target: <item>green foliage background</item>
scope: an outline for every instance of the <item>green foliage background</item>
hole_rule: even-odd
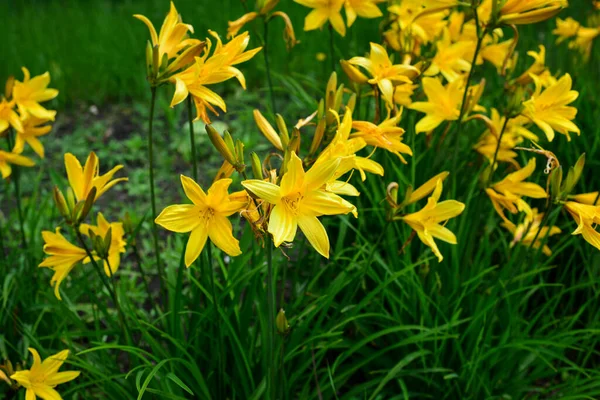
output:
[[[60,95],[50,106],[60,111],[53,133],[43,139],[48,155],[38,169],[23,170],[26,225],[31,250],[19,249],[18,225],[12,188],[6,181],[1,186],[1,220],[8,257],[0,276],[0,358],[25,359],[27,346],[35,346],[44,357],[64,348],[72,349],[71,368],[84,371],[78,380],[59,388],[65,399],[214,398],[264,399],[265,374],[269,365],[276,365],[280,398],[333,399],[592,399],[600,397],[598,338],[600,330],[600,254],[579,237],[569,235],[576,228],[569,216],[555,214],[563,235],[549,240],[554,253],[550,258],[524,248],[513,248],[477,179],[484,164],[471,149],[484,127],[470,121],[462,138],[459,171],[452,169],[452,148],[436,134],[428,145],[424,136],[414,136],[415,113],[406,112],[401,124],[415,155],[406,166],[381,151],[374,156],[386,169],[385,178],[352,179],[362,193],[356,202],[362,216],[325,218],[332,246],[332,260],[323,260],[300,239],[287,253],[290,259],[275,251],[275,263],[279,272],[277,305],[285,308],[292,328],[288,336],[277,338],[281,352],[275,360],[267,360],[263,340],[266,327],[265,258],[246,225],[235,224],[244,254],[232,261],[215,250],[211,266],[215,273],[219,307],[212,305],[210,269],[205,258],[187,271],[180,265],[185,236],[162,232],[163,258],[168,266],[168,295],[160,296],[155,278],[149,281],[152,297],[148,298],[139,270],[155,276],[149,232],[145,137],[149,89],[144,78],[144,48],[149,32],[132,14],[141,13],[159,25],[168,9],[167,1],[26,0],[1,2],[0,80],[12,75],[20,78],[20,66],[27,66],[36,75],[48,70]],[[66,188],[62,157],[67,150],[82,158],[92,149],[99,154],[102,170],[121,163],[130,181],[104,195],[97,208],[113,221],[128,213],[140,230],[134,241],[142,262],[138,264],[132,240],[118,276],[120,297],[136,342],[126,345],[120,335],[116,315],[96,276],[79,266],[63,286],[63,302],[56,301],[49,284],[51,271],[34,267],[43,259],[41,230],[51,230],[61,221],[49,195],[54,184]],[[579,93],[577,123],[583,133],[568,143],[562,135],[548,146],[568,168],[584,150],[588,161],[578,192],[600,190],[598,107],[598,50],[587,65],[564,46],[553,45],[552,21],[521,28],[519,70],[530,63],[524,52],[546,44],[548,65],[554,73],[570,72]],[[280,20],[269,28],[278,110],[290,125],[312,112],[323,94],[330,63],[316,61],[316,52],[328,53],[328,31],[301,32],[306,9],[288,0],[282,0],[279,7],[290,14],[301,43],[288,54],[280,36]],[[399,250],[410,234],[408,226],[385,223],[384,194],[388,182],[399,181],[402,194],[409,184],[418,185],[442,170],[452,171],[443,198],[455,198],[467,204],[466,212],[447,226],[458,234],[458,246],[440,245],[445,261],[439,264],[424,245],[414,240],[401,255]],[[157,126],[158,208],[184,200],[178,181],[179,173],[191,174],[185,110],[168,108],[172,88],[161,88]],[[249,84],[246,92],[233,83],[218,86],[230,110],[215,121],[264,157],[271,149],[253,124],[252,108],[269,109],[262,54],[241,66]],[[215,2],[179,0],[176,4],[185,21],[194,25],[197,37],[203,38],[210,27],[225,37],[227,21],[241,16],[245,10],[237,0]],[[366,53],[369,41],[379,41],[378,21],[358,20],[345,40],[335,37],[337,59]],[[204,185],[210,182],[221,162],[198,124],[197,143]],[[496,106],[502,99],[492,68],[477,74],[488,80],[483,104]],[[563,13],[583,21],[592,12],[589,2],[576,1]],[[535,179],[543,185],[546,178],[538,168]],[[261,45],[255,37],[250,46]]]

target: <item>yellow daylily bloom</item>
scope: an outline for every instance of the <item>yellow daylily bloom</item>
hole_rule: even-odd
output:
[[[350,137],[350,133],[352,128],[352,117],[351,112],[347,109],[334,137],[327,147],[323,150],[315,162],[314,167],[320,164],[329,162],[339,158],[343,158],[339,167],[332,177],[333,181],[350,171],[354,169],[358,170],[363,181],[366,179],[365,171],[371,173],[384,176],[384,169],[379,163],[364,157],[354,156],[357,152],[364,148],[367,144],[364,138],[360,137]]]
[[[18,132],[23,130],[22,122],[14,108],[15,106],[14,101],[8,101],[3,98],[0,101],[0,134],[7,130],[10,126],[11,127]]]
[[[569,141],[570,139],[569,132],[574,132],[580,135],[580,130],[572,121],[575,117],[577,113],[577,109],[567,105],[576,100],[579,94],[576,90],[571,90],[572,86],[572,80],[570,74],[566,74],[554,84],[542,91],[542,84],[535,78],[536,90],[530,99],[523,103],[523,108],[522,115],[528,118],[538,126],[546,135],[549,141],[553,141],[555,134],[555,130],[565,135]]]
[[[531,176],[535,170],[536,166],[536,160],[532,157],[526,166],[515,172],[508,174],[505,178],[485,189],[496,211],[505,221],[509,221],[504,214],[504,209],[506,209],[511,213],[516,214],[519,210],[526,213],[530,221],[533,215],[532,209],[521,197],[539,198],[547,198],[547,193],[539,184],[524,181]]]
[[[569,44],[569,48],[576,49],[585,56],[586,62],[589,58],[591,53],[593,40],[600,35],[600,28],[592,28],[582,27],[578,30],[577,35],[573,41]]]
[[[48,134],[51,130],[53,126],[45,124],[49,121],[47,120],[37,118],[31,115],[22,122],[23,131],[17,131],[13,152],[20,154],[24,149],[25,142],[33,149],[36,154],[42,158],[44,158],[44,148],[38,137]]]
[[[58,90],[47,88],[50,81],[50,76],[49,72],[45,72],[44,74],[31,78],[29,70],[23,66],[24,80],[22,81],[14,80],[13,94],[13,100],[17,106],[22,117],[30,114],[37,118],[49,120],[53,121],[57,111],[48,110],[39,104],[53,99],[58,95]]]
[[[226,104],[220,96],[205,86],[220,83],[235,77],[245,90],[245,78],[241,71],[233,66],[249,60],[263,48],[261,47],[246,51],[250,38],[248,32],[244,32],[223,45],[219,36],[216,32],[208,31],[216,40],[215,50],[209,58],[212,43],[209,38],[202,57],[196,57],[195,62],[183,71],[173,76],[171,80],[175,85],[175,91],[170,106],[173,107],[186,99],[189,94],[193,97],[197,114],[195,120],[201,119],[206,123],[211,123],[207,113],[207,108],[217,116],[216,106],[226,113]]]
[[[600,233],[595,229],[600,223],[600,206],[594,205],[582,204],[572,201],[567,201],[564,205],[564,207],[571,215],[578,225],[577,229],[572,234],[574,235],[581,234],[585,240],[600,251]]]
[[[507,122],[497,154],[496,162],[508,162],[517,168],[521,168],[516,160],[517,154],[513,149],[527,139],[537,142],[539,138],[523,126],[528,120],[523,117],[512,118]],[[473,148],[485,157],[491,163],[498,147],[498,140],[503,127],[506,120],[506,116],[501,116],[495,108],[492,108],[488,124],[488,128],[481,136],[478,142]]]
[[[285,44],[286,42],[286,47],[288,51],[301,41],[296,40],[295,32],[290,17],[286,13],[279,11],[275,11],[271,16],[271,18],[275,17],[279,17],[283,20],[284,24],[283,37]]]
[[[324,227],[317,217],[325,215],[346,214],[357,211],[354,206],[339,196],[323,188],[333,177],[340,165],[340,159],[333,160],[312,166],[309,170],[305,172],[301,161],[294,152],[291,152],[290,159],[287,165],[287,170],[282,176],[280,185],[260,180],[246,180],[242,182],[243,186],[257,197],[273,205],[268,224],[268,231],[273,237],[274,244],[277,248],[284,242],[292,242],[296,235],[297,228],[299,227],[315,250],[324,257],[329,258],[329,239]]]
[[[405,36],[407,33],[421,42],[426,44],[431,42],[440,35],[446,24],[445,18],[447,14],[444,10],[444,7],[421,0],[404,0],[399,4],[394,4],[388,7],[388,11],[396,17],[395,22],[385,36],[387,38],[391,36]],[[400,48],[393,48],[400,51]]]
[[[148,28],[150,33],[152,46],[158,48],[158,57],[161,61],[165,54],[169,60],[176,57],[184,49],[190,46],[200,44],[200,40],[188,38],[188,32],[194,33],[194,29],[192,25],[183,23],[181,17],[172,1],[170,3],[170,9],[162,24],[159,34],[158,35],[151,21],[146,17],[136,13],[134,17],[144,23]]]
[[[60,233],[60,229],[57,227],[55,232],[47,231],[43,231],[42,234],[45,244],[43,248],[44,252],[49,256],[40,263],[38,267],[46,267],[53,270],[54,274],[51,280],[51,285],[54,286],[54,293],[57,299],[61,300],[59,288],[61,284],[71,271],[75,265],[87,258],[86,252],[84,249],[72,244]]]
[[[165,208],[155,220],[157,224],[170,231],[180,233],[190,233],[185,252],[185,264],[188,268],[199,256],[208,238],[221,250],[231,256],[237,256],[241,254],[238,240],[233,236],[231,223],[228,217],[246,207],[247,201],[232,200],[228,192],[232,179],[222,179],[213,183],[206,194],[194,180],[181,174],[181,182],[186,195],[193,204],[172,205]]]
[[[416,133],[432,131],[445,121],[454,121],[459,119],[464,87],[462,80],[457,80],[450,82],[444,87],[439,79],[425,77],[422,81],[423,89],[428,100],[427,102],[414,102],[408,107],[426,114],[416,125]]]
[[[346,15],[347,25],[350,28],[358,16],[369,19],[375,18],[379,17],[383,15],[381,11],[377,6],[377,4],[386,0],[346,0],[344,6],[345,11]]]
[[[565,40],[576,36],[581,26],[580,23],[575,20],[571,17],[565,19],[557,18],[556,21],[556,28],[552,32],[553,34],[558,36],[556,43],[559,44]]]
[[[541,245],[544,238],[561,233],[561,229],[555,226],[551,228],[547,226],[541,227],[541,224],[545,213],[538,214],[538,210],[534,207],[530,219],[526,218],[523,222],[518,225],[514,225],[511,221],[505,221],[501,224],[508,229],[513,235],[513,240],[511,243],[511,247],[518,243],[527,246],[532,245],[533,249],[538,249]],[[549,256],[553,253],[548,245],[544,245],[542,249],[543,254]]]
[[[428,198],[427,205],[417,212],[403,216],[402,220],[410,226],[417,234],[420,240],[426,245],[431,248],[433,252],[437,257],[439,262],[443,261],[443,256],[439,250],[434,240],[436,238],[451,244],[457,244],[456,236],[447,228],[441,224],[461,214],[465,208],[464,204],[455,200],[449,200],[438,202],[443,188],[442,180],[438,179],[434,190],[432,196]]]
[[[112,179],[113,175],[124,166],[118,165],[103,175],[99,175],[99,160],[94,152],[90,152],[88,156],[84,167],[82,167],[78,159],[73,154],[67,153],[64,155],[65,165],[69,183],[78,202],[86,199],[92,188],[96,187],[96,193],[94,201],[98,199],[101,195],[118,183],[123,181],[127,181],[129,178],[122,178]]]
[[[414,90],[419,87],[416,85],[406,84],[402,84],[395,87],[394,92],[394,103],[400,106],[407,107],[412,104],[412,95],[414,94]]]
[[[125,253],[126,241],[123,239],[125,234],[122,222],[115,222],[109,223],[105,218],[102,213],[98,213],[97,218],[97,225],[81,224],[80,227],[80,232],[85,235],[90,236],[90,231],[101,238],[105,237],[109,229],[111,229],[111,241],[108,253],[108,261],[104,260],[104,267],[106,275],[109,276],[117,272],[120,265],[121,253]]]
[[[10,377],[19,383],[22,387],[26,389],[26,400],[36,400],[37,396],[45,400],[62,400],[61,395],[54,389],[57,385],[65,383],[75,379],[80,375],[80,371],[69,371],[57,372],[69,356],[69,350],[65,350],[58,353],[47,358],[42,362],[39,353],[33,348],[28,348],[33,357],[33,364],[29,370],[18,371]]]
[[[27,157],[17,154],[13,152],[8,152],[0,149],[0,172],[3,179],[7,178],[11,175],[12,171],[11,165],[17,165],[27,167],[31,167],[35,165],[35,162]]]
[[[346,0],[293,0],[297,3],[313,9],[305,18],[304,30],[308,31],[317,29],[323,26],[328,20],[331,25],[341,36],[345,36],[346,28],[341,14],[341,10]]]
[[[411,195],[405,205],[409,205],[414,203],[426,197],[436,189],[438,181],[443,182],[449,175],[449,171],[443,171],[433,177],[423,184],[418,188],[411,193]]]
[[[412,155],[412,151],[410,147],[401,141],[406,130],[397,126],[401,117],[401,112],[396,117],[385,119],[379,126],[367,121],[352,121],[352,128],[358,131],[351,134],[349,138],[363,138],[367,144],[376,147],[385,149],[396,155],[403,163],[407,163],[402,154]]]
[[[533,81],[532,75],[538,76],[546,71],[545,59],[546,55],[546,51],[545,46],[541,45],[539,47],[539,52],[532,51],[528,51],[527,54],[534,59],[533,64],[521,75],[514,81],[521,85],[525,85]]]
[[[499,70],[502,68],[509,55],[514,43],[514,39],[510,39],[502,42],[497,42],[490,38],[484,46],[483,44],[478,57],[477,64],[482,64],[484,59],[492,64]],[[509,69],[511,67],[510,60],[506,62]]]
[[[462,78],[463,74],[467,72],[471,69],[471,63],[465,59],[469,53],[474,51],[474,43],[469,41],[460,41],[456,43],[452,43],[447,29],[440,39],[436,43],[437,50],[435,55],[431,61],[429,68],[423,74],[427,76],[435,76],[441,73],[449,83]]]
[[[377,86],[387,104],[393,106],[393,100],[394,86],[404,83],[412,84],[412,78],[416,77],[420,72],[417,68],[411,65],[403,64],[393,64],[385,48],[379,44],[371,42],[369,57],[354,57],[347,61],[351,64],[362,67],[369,73],[371,77],[368,81],[369,84]]]

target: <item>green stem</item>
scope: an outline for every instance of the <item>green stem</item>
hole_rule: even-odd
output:
[[[275,314],[275,294],[273,284],[273,275],[272,248],[272,242],[270,238],[266,238],[267,256],[267,299],[268,315],[267,356],[267,369],[268,373],[267,382],[268,382],[267,387],[268,399],[275,400],[275,381],[274,352]]]
[[[264,27],[263,52],[268,83],[271,103],[272,110],[273,114],[277,113],[274,96],[273,85],[270,67],[268,53],[268,20],[266,16],[263,23]]]
[[[331,67],[332,72],[336,71],[335,64],[336,66],[335,60],[334,39],[334,32],[333,27],[331,23],[329,23],[330,42],[329,45],[330,49]]]
[[[123,333],[126,339],[128,344],[131,343],[129,332],[125,320],[124,315],[121,309],[119,301],[116,293],[107,281],[104,273],[100,267],[97,263],[92,253],[88,247],[81,233],[77,227],[73,227],[73,230],[91,262],[93,266],[100,278],[103,284],[109,293],[114,303],[118,313],[120,326]],[[109,265],[110,278],[112,279],[112,271]]]
[[[187,98],[188,115],[188,119],[190,139],[191,152],[192,162],[192,169],[193,167],[192,176],[194,181],[198,182],[198,172],[196,156],[196,151],[194,129],[193,116],[193,112],[192,97],[190,94]]]
[[[26,250],[28,246],[27,245],[27,241],[25,233],[24,224],[24,219],[23,215],[21,199],[20,182],[20,171],[17,166],[13,166],[13,173],[12,173],[15,191],[16,202],[17,204],[18,217],[20,226],[21,240],[23,249]],[[12,139],[11,132],[8,132],[7,137],[8,147],[9,145],[9,152],[13,147],[13,143]]]
[[[218,366],[219,374],[217,379],[218,383],[218,388],[219,398],[226,398],[224,394],[224,385],[223,383],[225,375],[225,362],[224,345],[220,321],[221,321],[220,309],[216,290],[214,269],[212,263],[212,246],[209,240],[206,244],[208,264],[211,282],[211,288],[214,308],[216,312],[216,322],[218,333],[218,355],[219,353]]]
[[[458,153],[460,140],[459,140],[462,129],[464,116],[466,111],[467,103],[467,97],[470,84],[475,68],[478,55],[481,48],[482,42],[485,35],[485,30],[482,31],[479,22],[478,14],[476,8],[474,8],[474,16],[477,32],[477,41],[476,46],[468,76],[465,85],[459,117],[457,130],[455,136],[456,136],[454,148],[453,163],[453,172],[456,173],[456,166],[458,158]]]
[[[157,312],[157,316],[161,315],[160,314],[160,309],[158,303],[154,302],[151,290],[148,282],[148,278],[145,272],[144,268],[142,264],[142,260],[140,256],[139,251],[136,244],[132,244],[132,248],[137,265],[138,265],[143,282],[148,295],[148,299]]]
[[[164,282],[164,272],[159,252],[159,246],[157,225],[154,221],[157,216],[156,212],[155,189],[154,174],[153,151],[153,122],[156,99],[156,87],[151,87],[151,98],[148,133],[148,158],[149,168],[150,190],[151,199],[152,219],[151,221],[153,237],[154,249],[160,284],[160,288],[163,293],[164,298],[166,298],[166,288]]]
[[[491,184],[493,178],[495,165],[497,161],[497,156],[498,156],[501,145],[501,141],[506,130],[508,122],[509,122],[510,118],[506,116],[500,133],[498,138],[498,142],[496,147],[491,166],[491,170],[488,178],[488,182],[487,187]]]

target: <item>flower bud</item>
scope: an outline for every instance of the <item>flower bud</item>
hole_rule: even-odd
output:
[[[333,109],[337,111],[339,110],[342,104],[343,96],[344,84],[340,85],[336,92],[334,100]]]
[[[549,178],[550,186],[550,190],[552,198],[557,199],[561,198],[561,189],[563,176],[562,167],[560,166],[557,168],[553,169],[551,173]]]
[[[223,138],[211,125],[206,125],[206,131],[213,145],[226,161],[235,166],[236,161],[232,150],[228,146]],[[231,143],[231,148],[233,148],[233,143]],[[231,138],[231,137],[227,132],[226,134]]]
[[[12,93],[14,85],[15,78],[12,75],[8,77],[5,86],[5,98],[8,99],[12,96]]]
[[[285,311],[281,308],[278,313],[276,317],[276,326],[278,334],[282,335],[286,335],[290,332],[290,327],[287,319],[285,315]]]
[[[92,187],[86,198],[84,202],[78,202],[75,207],[74,212],[74,217],[73,219],[75,224],[78,225],[85,220],[91,209],[94,203],[96,196],[97,191],[96,187]]]
[[[386,195],[386,200],[388,203],[392,208],[396,208],[398,205],[397,201],[398,197],[398,192],[399,186],[397,182],[392,182],[387,186]]]
[[[262,164],[260,159],[256,153],[252,151],[251,156],[251,162],[253,174],[254,178],[257,179],[263,180],[264,179],[262,171]]]
[[[347,105],[345,106],[351,111],[349,112],[353,112],[356,106],[357,97],[357,93],[353,93],[348,101]]]
[[[322,98],[319,103],[317,117],[320,121],[324,116],[326,111],[325,106],[325,102]]]
[[[283,151],[284,147],[280,138],[277,134],[272,126],[257,108],[253,112],[255,122],[259,129],[268,140],[279,150]]]
[[[68,206],[64,196],[60,190],[56,185],[53,190],[53,197],[56,205],[61,215],[65,220],[66,224],[71,224],[71,213]]]
[[[286,148],[289,142],[289,136],[287,127],[283,118],[280,114],[276,114],[276,123],[279,131],[281,142],[283,148]]]
[[[158,75],[159,65],[159,48],[158,46],[154,46],[153,48],[152,46],[152,62],[151,67],[152,65],[151,72],[151,77],[153,78],[157,76]]]
[[[317,151],[323,139],[326,128],[326,122],[325,118],[321,118],[323,119],[320,119],[315,130],[315,131],[309,152],[309,154],[315,154]]]
[[[238,162],[238,164],[244,164],[244,145],[242,141],[238,139],[237,138],[235,149],[235,153],[236,159]]]
[[[147,41],[146,52],[146,58],[147,76],[150,77],[152,76],[153,66],[153,49],[152,45],[150,41]]]

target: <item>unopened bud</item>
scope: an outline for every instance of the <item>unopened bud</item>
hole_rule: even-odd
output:
[[[290,332],[290,327],[287,319],[285,315],[285,311],[282,309],[280,309],[276,317],[276,322],[277,332],[281,335],[286,335]]]
[[[386,200],[388,203],[392,208],[396,208],[398,205],[397,199],[398,197],[398,192],[399,186],[397,182],[392,182],[387,186],[386,195]]]
[[[333,109],[337,111],[339,110],[342,104],[343,96],[344,84],[340,85],[336,92],[334,100]]]
[[[349,112],[353,112],[356,106],[357,97],[356,93],[353,93],[350,98],[348,102],[346,107],[351,111]]]
[[[550,189],[551,195],[554,199],[558,199],[561,195],[561,189],[563,174],[561,165],[559,167],[554,169],[551,173],[549,178],[550,182]],[[571,176],[571,174],[568,175]]]
[[[147,76],[150,77],[152,76],[153,67],[153,49],[152,45],[150,41],[147,41],[146,52],[146,58]]]
[[[5,86],[5,98],[9,99],[12,95],[12,93],[14,85],[15,78],[12,75],[8,77]]]
[[[259,129],[268,140],[279,150],[284,150],[281,140],[272,126],[257,108],[253,112],[255,122]]]
[[[311,154],[315,154],[320,146],[323,139],[326,128],[326,121],[324,118],[319,121],[315,130],[315,134],[314,134],[309,153]]]
[[[317,116],[318,120],[321,120],[324,116],[326,111],[325,106],[325,102],[322,98],[319,103]]]
[[[61,215],[65,220],[67,224],[71,224],[71,218],[70,211],[64,196],[58,187],[55,186],[53,192],[53,197],[56,205]]]
[[[159,48],[157,44],[156,46],[152,47],[152,72],[151,76],[154,77],[158,76],[159,64]]]
[[[83,203],[79,202],[76,207],[77,211],[75,215],[75,223],[78,224],[85,220],[91,209],[94,203],[96,196],[97,191],[96,187],[92,187],[88,195]],[[83,204],[83,206],[78,209],[79,204]]]
[[[226,161],[235,166],[236,161],[232,151],[228,146],[223,138],[211,125],[206,125],[206,130],[209,137],[213,145]],[[231,137],[226,131],[226,135],[231,139]],[[233,148],[233,143],[231,143],[231,147]]]
[[[254,178],[257,179],[263,180],[264,178],[262,171],[262,164],[260,159],[256,153],[252,151],[251,156],[251,162],[253,174]]]
[[[236,142],[235,151],[236,160],[238,161],[238,164],[244,164],[244,145],[242,141],[238,139]]]
[[[276,123],[279,131],[281,142],[283,148],[286,148],[289,142],[289,136],[287,127],[283,118],[280,114],[276,114]]]

